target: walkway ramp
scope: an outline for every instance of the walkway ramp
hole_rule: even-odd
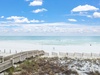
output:
[[[28,58],[39,56],[44,55],[46,53],[43,51],[34,50],[32,51],[28,51],[22,52],[8,56],[3,58],[2,56],[1,60],[2,58],[2,63],[0,63],[0,72],[6,71],[5,70],[10,68],[11,67],[15,64],[19,62],[21,62],[27,59]]]

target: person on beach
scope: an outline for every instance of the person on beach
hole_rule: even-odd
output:
[[[53,47],[53,50],[55,50],[55,47]]]

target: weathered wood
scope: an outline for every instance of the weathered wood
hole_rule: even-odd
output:
[[[43,57],[65,57],[72,58],[76,59],[74,58],[81,59],[100,59],[100,53],[75,53],[77,52],[73,53],[67,53],[61,52],[57,53],[57,52],[48,53],[46,52]],[[50,56],[50,54],[51,54],[51,55]]]
[[[27,52],[22,52],[12,55],[11,55],[7,57],[5,57],[6,60],[4,62],[0,63],[0,72],[6,71],[5,70],[10,68],[11,67],[16,63],[21,62],[25,60],[27,59],[25,58],[30,58],[34,56],[32,55],[36,56],[45,54],[44,51],[25,51]]]
[[[4,57],[2,56],[0,56],[0,63],[4,62]]]
[[[59,57],[66,57],[66,53],[62,52],[59,52]]]
[[[13,60],[8,60],[2,63],[0,63],[0,72],[1,72],[13,66],[12,61]]]
[[[58,57],[58,53],[54,52],[52,52],[52,57]]]

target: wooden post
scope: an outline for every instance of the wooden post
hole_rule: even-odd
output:
[[[35,57],[35,53],[33,51],[32,53],[32,57]]]
[[[6,50],[4,48],[4,53],[6,53]]]
[[[48,58],[50,55],[48,52],[47,54]]]
[[[4,57],[2,56],[1,61],[3,64],[4,61]]]
[[[44,56],[47,57],[49,57],[49,53],[45,52]]]
[[[11,61],[12,66],[14,66],[14,62],[13,58],[10,59]]]
[[[100,54],[99,52],[99,56],[100,58]]]
[[[91,52],[91,57],[92,59],[93,55]]]
[[[10,53],[11,55],[11,50],[9,51]]]
[[[66,57],[68,57],[68,51],[66,54]]]
[[[84,53],[82,53],[82,59],[84,57]]]
[[[20,51],[23,52],[23,50]]]
[[[0,56],[0,63],[3,63],[4,61],[4,57],[2,56]]]
[[[73,56],[75,59],[75,54],[76,54],[74,51]]]
[[[17,54],[17,50],[15,50],[16,55]]]
[[[27,53],[27,59],[28,57],[28,51]]]

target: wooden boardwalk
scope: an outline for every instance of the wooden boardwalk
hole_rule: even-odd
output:
[[[14,65],[15,64],[19,62],[21,62],[27,59],[28,58],[34,57],[38,56],[43,55],[46,53],[43,51],[33,50],[35,51],[28,51],[22,52],[15,54],[5,57],[0,56],[2,57],[0,57],[1,61],[0,66],[0,73],[6,70],[7,69],[8,69]]]

